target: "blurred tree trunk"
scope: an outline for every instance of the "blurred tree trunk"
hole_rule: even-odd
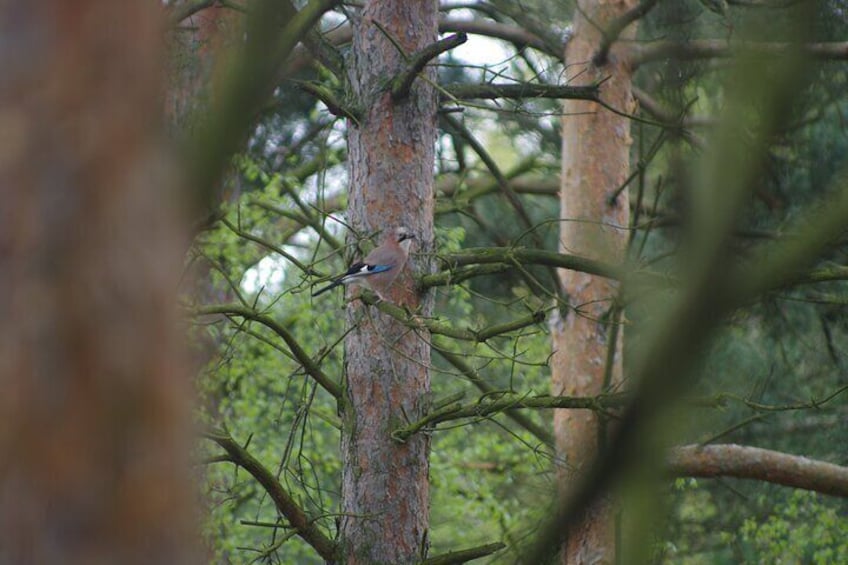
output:
[[[627,226],[629,219],[628,190],[618,191],[629,175],[630,124],[628,119],[614,114],[593,103],[569,100],[564,103],[562,155],[560,251],[616,263],[624,258],[628,232],[616,226]],[[607,279],[575,271],[560,270],[561,280],[571,306],[552,326],[554,354],[552,368],[552,387],[554,394],[583,396],[596,394],[621,381],[622,360],[618,310],[615,303],[618,285]],[[566,61],[575,86],[590,84],[606,79],[601,90],[602,99],[613,107],[629,114],[635,109],[631,89],[631,71],[614,48],[606,64],[598,67],[591,62],[602,40],[601,30],[607,29],[612,21],[637,3],[633,0],[580,0],[573,21],[573,34],[566,48]],[[604,438],[604,427],[594,411],[557,410],[554,417],[561,492],[568,492],[591,462]],[[615,559],[615,531],[612,504],[607,500],[592,508],[582,522],[570,531],[563,552],[563,563],[612,563]],[[633,37],[636,26],[630,26],[622,37]]]
[[[428,522],[428,435],[419,434],[402,444],[389,437],[392,429],[423,416],[428,406],[430,349],[428,336],[415,332],[375,309],[354,301],[348,308],[348,325],[354,327],[345,342],[346,391],[342,403],[343,430],[342,435],[343,470],[341,538],[342,550],[346,563],[415,563],[425,551]],[[360,124],[349,124],[350,195],[349,220],[356,233],[365,234],[403,224],[416,234],[413,251],[428,251],[433,239],[433,172],[437,100],[436,89],[418,77],[407,97],[394,101],[385,83],[405,67],[404,53],[409,55],[437,40],[437,0],[371,0],[355,17],[353,50],[348,72],[356,102],[362,110]],[[421,302],[413,287],[410,271],[429,272],[429,258],[413,257],[390,294],[392,302],[405,304],[414,311],[420,306],[425,317],[432,311],[432,299]],[[421,73],[435,81],[435,72],[428,68]]]
[[[190,129],[199,125],[194,122],[201,116],[208,120],[212,79],[215,69],[221,69],[220,59],[226,56],[227,50],[236,48],[239,31],[243,30],[243,14],[231,8],[211,3],[184,17],[171,14],[168,51],[168,75],[165,106],[168,125],[176,138],[191,136]],[[189,252],[189,263],[183,287],[185,294],[202,303],[233,303],[238,299],[232,287],[213,276],[216,266],[210,258]],[[219,354],[222,336],[212,332],[193,332],[190,373],[195,375]],[[217,180],[218,187],[215,202],[237,199],[237,182],[223,178]],[[218,415],[221,400],[227,393],[223,390],[215,390],[203,395],[205,408],[213,415]],[[184,2],[175,12],[182,15],[190,4]]]
[[[187,16],[180,21],[170,21],[172,27],[169,31],[169,87],[167,93],[165,106],[171,127],[179,128],[190,127],[189,119],[202,113],[211,102],[207,98],[207,87],[211,82],[214,68],[219,68],[218,59],[226,52],[224,48],[236,42],[243,27],[242,23],[243,15],[234,9],[213,3]]]
[[[0,563],[190,563],[197,560],[188,459],[190,446],[188,394],[181,334],[176,325],[175,298],[185,246],[173,173],[162,154],[162,8],[155,3],[102,0],[49,1],[0,4],[0,57],[5,76],[0,84],[0,414]]]

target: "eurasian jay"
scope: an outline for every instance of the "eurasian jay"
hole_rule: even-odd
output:
[[[410,246],[415,237],[406,227],[396,227],[384,235],[383,243],[368,254],[362,261],[353,263],[346,272],[334,278],[332,283],[312,293],[313,298],[340,285],[357,284],[373,291],[382,299],[403,268],[407,260]]]

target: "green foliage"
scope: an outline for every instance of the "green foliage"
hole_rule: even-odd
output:
[[[334,381],[343,379],[344,297],[340,291],[313,299],[309,295],[318,278],[338,271],[358,254],[355,242],[343,245],[343,127],[307,101],[284,88],[275,93],[274,105],[262,119],[247,151],[235,159],[230,184],[240,187],[217,225],[198,237],[192,258],[207,274],[195,305],[237,303],[267,314],[284,327]],[[699,360],[699,380],[689,395],[703,401],[680,400],[671,436],[679,442],[729,441],[772,448],[846,464],[846,394],[819,403],[844,385],[848,335],[845,282],[778,290],[732,313]],[[198,318],[193,337],[206,366],[196,382],[202,398],[198,416],[205,425],[224,428],[277,476],[296,501],[332,539],[336,535],[340,492],[339,420],[335,400],[309,376],[279,337],[259,323],[224,316]],[[555,482],[552,448],[505,414],[442,424],[431,432],[431,554],[501,540],[510,546],[494,561],[515,562],[521,546],[549,511]],[[673,563],[798,562],[828,563],[846,561],[846,503],[752,482],[679,479],[662,497],[670,516],[654,544],[657,561]],[[729,247],[730,265],[746,261],[764,241],[780,236],[799,211],[821,198],[844,163],[848,142],[841,120],[848,109],[844,96],[847,73],[841,68],[813,66],[785,125],[767,147],[765,171],[746,206]],[[520,194],[534,227],[522,226],[499,186],[476,195],[493,177],[461,135],[445,133],[439,140],[438,178],[451,188],[437,196],[436,258],[468,247],[510,245],[558,248],[558,205],[553,194]],[[673,268],[692,213],[693,167],[704,148],[645,122],[634,128],[634,161],[646,166],[630,185],[636,220],[629,257],[645,269],[663,273]],[[265,491],[243,470],[221,461],[205,465],[208,511],[206,533],[218,562],[320,563],[312,550],[288,530]],[[435,352],[431,361],[433,402],[456,396],[464,406],[507,394],[531,395],[549,392],[550,336],[542,323],[479,344],[433,337],[435,346],[459,355],[491,391],[484,394],[464,372]],[[539,99],[508,103],[497,114],[470,106],[462,118],[508,178],[541,183],[556,175],[559,150],[557,102]],[[436,289],[436,317],[456,328],[484,329],[551,306],[549,271],[537,265]],[[708,125],[686,124],[700,136],[706,136],[726,102],[722,67],[665,61],[639,73],[637,81],[682,118],[703,117]],[[643,37],[725,37],[752,16],[722,2],[720,13],[710,11],[715,2],[660,2],[642,27]],[[450,81],[478,82],[504,78],[558,81],[564,70],[558,62],[521,52],[495,65],[466,69],[457,64],[439,72]],[[626,357],[644,347],[638,327],[656,313],[653,306],[677,296],[680,290],[671,284],[626,304]],[[844,242],[837,242],[823,260],[840,266],[847,260]],[[535,425],[548,431],[551,413],[522,412]],[[783,18],[762,35],[781,39],[787,22]],[[204,441],[200,449],[206,458],[221,455],[214,445]],[[743,138],[739,151],[750,151]]]
[[[848,558],[848,518],[841,516],[831,501],[824,500],[818,495],[804,491],[795,491],[786,503],[777,505],[772,512],[765,520],[746,519],[740,532],[742,540],[751,546],[751,552],[758,560],[776,563],[813,563],[820,565],[845,562]]]
[[[728,508],[727,502],[716,496],[716,491],[703,482],[679,480],[675,495],[678,499],[672,519],[689,529],[688,536],[658,543],[655,548],[655,560],[666,563],[817,563],[824,564],[844,562],[848,555],[848,520],[839,501],[806,491],[792,490],[774,500],[773,494],[780,494],[774,488],[745,501],[744,517],[734,524],[722,519],[722,510]],[[731,488],[744,485],[737,482]],[[734,496],[739,500],[738,490]]]
[[[268,468],[277,470],[281,482],[311,516],[327,516],[318,522],[333,537],[340,490],[339,423],[334,400],[310,379],[273,334],[259,324],[233,318],[197,327],[196,342],[214,345],[216,352],[198,381],[202,397],[201,419],[209,425],[225,428]],[[467,422],[433,435],[431,537],[434,551],[446,551],[472,543],[525,537],[541,514],[549,489],[550,452],[533,437],[498,415],[487,422]],[[320,356],[322,370],[336,379],[341,379],[343,327],[340,323],[341,293],[310,299],[301,270],[222,226],[204,234],[197,242],[198,256],[215,263],[208,282],[232,300],[255,306],[282,322],[312,356]],[[276,546],[286,530],[269,527],[280,519],[271,501],[249,475],[227,463],[213,463],[206,467],[208,502],[207,536],[221,561],[242,562],[265,553],[284,562],[317,563],[314,553],[296,538]],[[546,332],[530,328],[514,338],[496,338],[488,344],[463,349],[463,354],[478,368],[485,371],[487,382],[500,391],[547,392],[549,375],[545,363],[550,348]],[[256,237],[271,239],[268,211],[250,204],[260,198],[280,200],[279,175],[267,175],[256,163],[242,157],[239,166],[246,180],[262,187],[245,195],[228,207],[224,222]],[[477,327],[492,322],[474,311],[471,294],[465,288],[453,287],[438,291],[439,314],[450,318],[457,327]],[[479,392],[434,354],[433,394],[435,398],[463,392],[465,402],[474,402]],[[464,228],[437,228],[436,240],[441,254],[463,247]],[[282,273],[266,286],[246,285],[267,260]],[[288,250],[306,263],[319,256],[312,251]],[[327,272],[342,267],[338,254],[329,264],[320,263]],[[526,310],[505,304],[501,318]],[[212,445],[203,445],[206,457],[218,453]]]

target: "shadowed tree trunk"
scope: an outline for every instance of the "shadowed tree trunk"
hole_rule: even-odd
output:
[[[560,251],[615,263],[623,259],[627,240],[626,227],[629,219],[628,193],[625,189],[612,199],[629,175],[630,124],[628,120],[590,102],[568,100],[564,102],[562,157]],[[554,394],[582,396],[598,394],[605,388],[620,381],[622,365],[618,310],[614,306],[618,286],[611,280],[571,270],[560,270],[561,281],[573,307],[552,324],[553,343],[552,386]],[[602,40],[600,29],[607,29],[614,19],[635,5],[635,1],[580,0],[574,17],[573,34],[565,51],[573,86],[591,84],[606,79],[601,90],[601,98],[613,107],[628,113],[635,109],[631,89],[631,71],[614,49],[605,65],[598,67],[591,62]],[[591,462],[603,437],[603,429],[595,412],[584,410],[557,410],[554,417],[561,491],[568,492]],[[609,500],[593,507],[580,524],[570,531],[563,552],[563,563],[613,563],[615,559],[614,510]],[[636,31],[632,25],[622,36],[631,38]]]
[[[401,444],[389,437],[392,430],[425,414],[429,389],[428,368],[430,353],[428,336],[356,301],[348,306],[348,324],[356,328],[346,338],[346,388],[342,406],[343,497],[341,529],[342,554],[347,563],[416,563],[425,551],[428,519],[428,437],[420,433]],[[350,123],[349,136],[350,187],[349,218],[354,231],[364,235],[396,225],[406,225],[417,237],[412,251],[429,251],[433,236],[433,171],[437,99],[436,90],[421,78],[416,79],[408,95],[394,101],[385,84],[406,67],[404,54],[409,55],[437,40],[437,2],[433,0],[370,0],[355,17],[353,51],[348,73],[356,102],[361,109],[360,125]],[[433,304],[429,297],[421,305],[412,285],[411,271],[426,272],[431,268],[428,258],[414,256],[390,293],[390,300],[429,315]],[[432,80],[436,79],[432,68],[421,72]]]
[[[175,324],[175,297],[186,243],[175,197],[178,190],[161,148],[163,37],[158,23],[163,11],[156,3],[46,0],[38,3],[0,3],[0,59],[5,72],[0,87],[0,392],[0,563],[189,563],[197,561],[188,460],[190,448],[186,375],[181,336]]]
[[[216,61],[226,52],[225,47],[233,48],[238,39],[243,16],[240,11],[214,3],[177,21],[172,21],[182,13],[171,14],[171,28],[168,35],[171,46],[169,50],[169,88],[166,96],[165,105],[170,124],[177,129],[192,126],[187,120],[202,114],[202,106],[208,106],[210,102],[205,91],[212,78],[213,70],[221,65]]]

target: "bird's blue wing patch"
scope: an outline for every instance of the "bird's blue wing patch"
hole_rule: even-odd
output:
[[[366,268],[368,273],[372,274],[376,274],[390,270],[393,267],[389,265],[367,265]]]

